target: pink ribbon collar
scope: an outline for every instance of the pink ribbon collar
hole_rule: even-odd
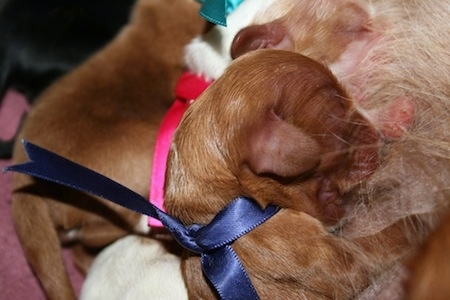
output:
[[[184,72],[180,78],[175,89],[176,99],[164,117],[161,124],[158,132],[154,151],[152,175],[150,185],[150,193],[149,198],[151,203],[163,210],[164,198],[164,190],[166,167],[168,154],[173,134],[177,127],[185,111],[189,106],[212,82],[212,80],[207,80],[202,76],[188,72]],[[149,225],[153,227],[163,227],[161,222],[153,218],[149,217]]]

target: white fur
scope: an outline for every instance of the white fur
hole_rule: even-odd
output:
[[[150,232],[150,228],[148,225],[148,216],[144,215],[142,215],[138,224],[136,224],[135,228],[136,232],[143,234],[147,234]]]
[[[128,299],[133,300],[150,299],[179,300],[188,299],[187,292],[181,273],[180,266],[180,258],[168,252],[160,241],[149,238],[131,235],[123,238],[114,243],[101,252],[94,262],[83,285],[80,297],[81,300],[124,300]]]
[[[269,7],[275,0],[246,0],[231,14],[227,17],[227,27],[217,26],[213,28],[205,35],[194,38],[185,48],[185,63],[190,71],[196,73],[201,74],[208,79],[215,79],[220,76],[231,61],[230,51],[231,45],[236,34],[239,30],[251,24],[255,16]]]

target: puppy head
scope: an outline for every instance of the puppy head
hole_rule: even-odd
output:
[[[341,213],[340,195],[346,187],[371,174],[378,162],[378,135],[370,123],[358,113],[342,88],[325,66],[304,56],[290,52],[274,50],[263,50],[250,53],[235,61],[230,67],[188,110],[175,134],[169,157],[166,185],[166,209],[185,222],[208,222],[220,209],[237,196],[247,196],[253,198],[263,206],[272,203],[280,206],[306,212],[320,219],[336,219]]]

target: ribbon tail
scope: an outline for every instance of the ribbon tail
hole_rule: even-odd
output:
[[[258,295],[251,282],[243,266],[236,253],[230,245],[226,245],[208,253],[203,253],[201,257],[202,268],[206,276],[213,285],[219,295],[220,299],[225,300],[259,299]]]
[[[26,141],[22,141],[24,147],[29,160],[25,163],[6,167],[4,171],[10,171],[22,173],[38,178],[75,189],[84,192],[101,197],[136,212],[144,214],[162,221],[163,225],[171,232],[181,245],[194,252],[202,251],[196,244],[194,239],[190,237],[189,230],[177,219],[173,218],[149,202],[143,197],[122,185],[94,171],[73,162],[54,153]]]
[[[84,167],[60,156],[47,150],[26,141],[22,141],[24,147],[29,160],[25,163],[6,167],[4,171],[10,171],[22,173],[48,181],[52,182],[95,195],[113,202],[131,210],[153,217],[157,218],[160,213],[144,198],[138,194],[122,185],[94,171]]]

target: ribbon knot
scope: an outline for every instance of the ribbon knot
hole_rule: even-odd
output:
[[[246,299],[259,299],[257,294],[240,260],[230,245],[237,239],[263,223],[278,212],[279,208],[271,205],[263,209],[253,200],[245,197],[238,197],[217,214],[208,225],[194,224],[186,226],[177,219],[170,216],[138,194],[118,183],[102,175],[28,142],[22,141],[29,160],[25,163],[8,167],[3,171],[13,171],[22,173],[69,187],[104,198],[129,209],[160,220],[166,229],[171,232],[176,240],[184,247],[190,251],[200,254],[203,272],[214,287],[221,299],[231,300]]]

